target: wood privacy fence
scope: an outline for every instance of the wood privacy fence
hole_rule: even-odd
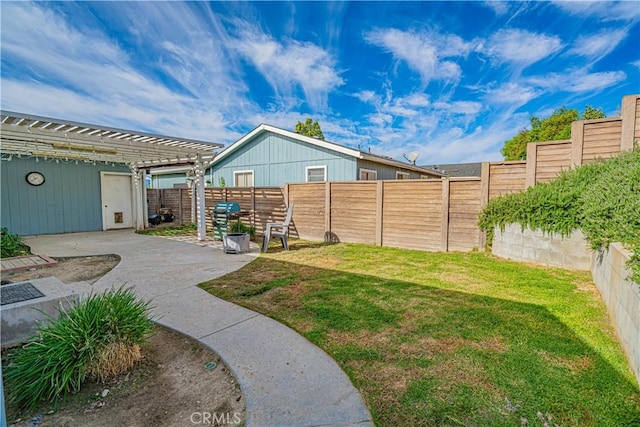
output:
[[[191,222],[192,209],[191,194],[191,190],[185,189],[147,189],[147,201],[149,213],[159,213],[161,208],[166,208],[170,209],[175,217],[175,222],[179,224],[187,224]]]
[[[249,188],[205,188],[205,205],[208,231],[212,229],[211,215],[217,202],[228,201],[238,202],[243,210],[248,212],[248,216],[242,218],[243,222],[249,221],[250,225],[254,225],[258,234],[263,233],[266,222],[283,222],[286,214],[286,207],[282,187],[253,187]],[[184,189],[147,189],[149,213],[158,212],[160,208],[170,208],[175,216],[175,223],[181,225],[188,224],[195,221],[192,211],[192,190]]]
[[[527,161],[484,162],[480,178],[445,178],[441,180],[347,181],[315,183],[290,183],[281,188],[206,188],[205,206],[208,217],[218,201],[232,201],[240,203],[242,209],[249,212],[248,220],[261,235],[266,222],[280,222],[284,220],[287,205],[295,203],[293,219],[293,235],[312,240],[355,242],[415,249],[442,251],[467,251],[484,247],[484,237],[477,225],[477,215],[490,199],[505,194],[522,191],[536,183],[550,181],[562,171],[631,149],[640,136],[640,94],[623,98],[621,117],[573,122],[571,140],[542,142],[528,144]],[[166,190],[149,190],[149,211],[160,205],[171,208],[181,224],[191,222],[191,194],[189,190],[170,189]]]
[[[309,184],[288,184],[284,190],[289,203],[295,203],[293,219],[300,238],[313,240],[341,241],[429,250],[469,250],[479,246],[480,233],[477,227],[477,214],[481,208],[481,178],[453,178],[440,180],[330,182]]]

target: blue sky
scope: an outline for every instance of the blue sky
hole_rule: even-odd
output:
[[[610,117],[617,114],[622,96],[640,92],[640,3],[634,1],[610,2],[206,2],[1,2],[1,107],[7,110],[230,144],[262,122],[291,130],[297,121],[309,116],[319,121],[327,140],[400,159],[403,153],[419,151],[419,164],[499,160],[502,143],[528,124],[529,115],[546,116],[559,106],[582,109],[587,104],[603,108]]]

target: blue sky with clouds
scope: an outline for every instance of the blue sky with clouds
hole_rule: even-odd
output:
[[[640,3],[635,1],[603,2],[216,2],[1,2],[1,107],[6,110],[199,139],[229,144],[262,122],[292,130],[296,122],[310,116],[319,121],[328,140],[401,159],[404,152],[420,151],[419,164],[502,159],[499,151],[504,141],[526,126],[530,115],[546,116],[561,105],[582,110],[585,104],[603,108],[609,116],[617,114],[622,96],[640,92]]]

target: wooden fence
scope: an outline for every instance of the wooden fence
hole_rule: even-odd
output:
[[[187,224],[191,222],[192,209],[191,194],[191,190],[187,189],[147,189],[147,201],[149,213],[158,213],[162,209],[170,209],[175,217],[174,222],[178,224]]]
[[[471,250],[480,246],[480,234],[477,224],[477,215],[482,206],[481,178],[452,178],[439,180],[383,181],[363,181],[287,184],[285,188],[288,203],[295,203],[293,219],[300,237],[311,240],[343,241],[426,250]]]
[[[234,201],[240,203],[242,209],[249,212],[248,220],[261,235],[266,222],[280,222],[284,220],[287,204],[295,203],[293,218],[293,235],[312,240],[355,242],[406,248],[440,251],[467,251],[484,246],[484,237],[477,225],[477,215],[490,199],[506,194],[525,190],[529,186],[551,180],[562,171],[631,149],[640,136],[640,95],[634,95],[623,98],[622,117],[573,122],[571,140],[553,141],[528,144],[527,161],[497,162],[483,162],[481,178],[446,178],[438,180],[350,181],[335,182],[287,184],[284,188],[207,188],[205,191],[207,218],[218,201]],[[168,190],[148,190],[150,213],[153,206],[170,207],[181,223],[191,222],[191,194],[189,190],[172,189]]]
[[[286,208],[283,196],[283,189],[279,187],[253,187],[249,188],[205,188],[205,206],[208,230],[212,229],[211,215],[216,203],[223,201],[231,201],[239,203],[242,211],[248,211],[248,216],[242,218],[243,222],[255,226],[258,234],[263,233],[266,222],[283,222],[286,214]],[[192,209],[191,190],[183,189],[147,189],[149,213],[158,212],[161,207],[171,209],[175,217],[174,223],[182,225],[188,224],[195,221],[191,214]]]

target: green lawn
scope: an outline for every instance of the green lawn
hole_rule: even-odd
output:
[[[340,364],[366,399],[377,426],[521,426],[543,426],[537,412],[561,426],[640,426],[640,393],[589,274],[549,268],[539,268],[497,259],[482,253],[435,253],[351,244],[318,244],[292,240],[290,252],[272,251],[234,273],[200,285],[210,293],[268,315],[290,326],[329,353]]]

